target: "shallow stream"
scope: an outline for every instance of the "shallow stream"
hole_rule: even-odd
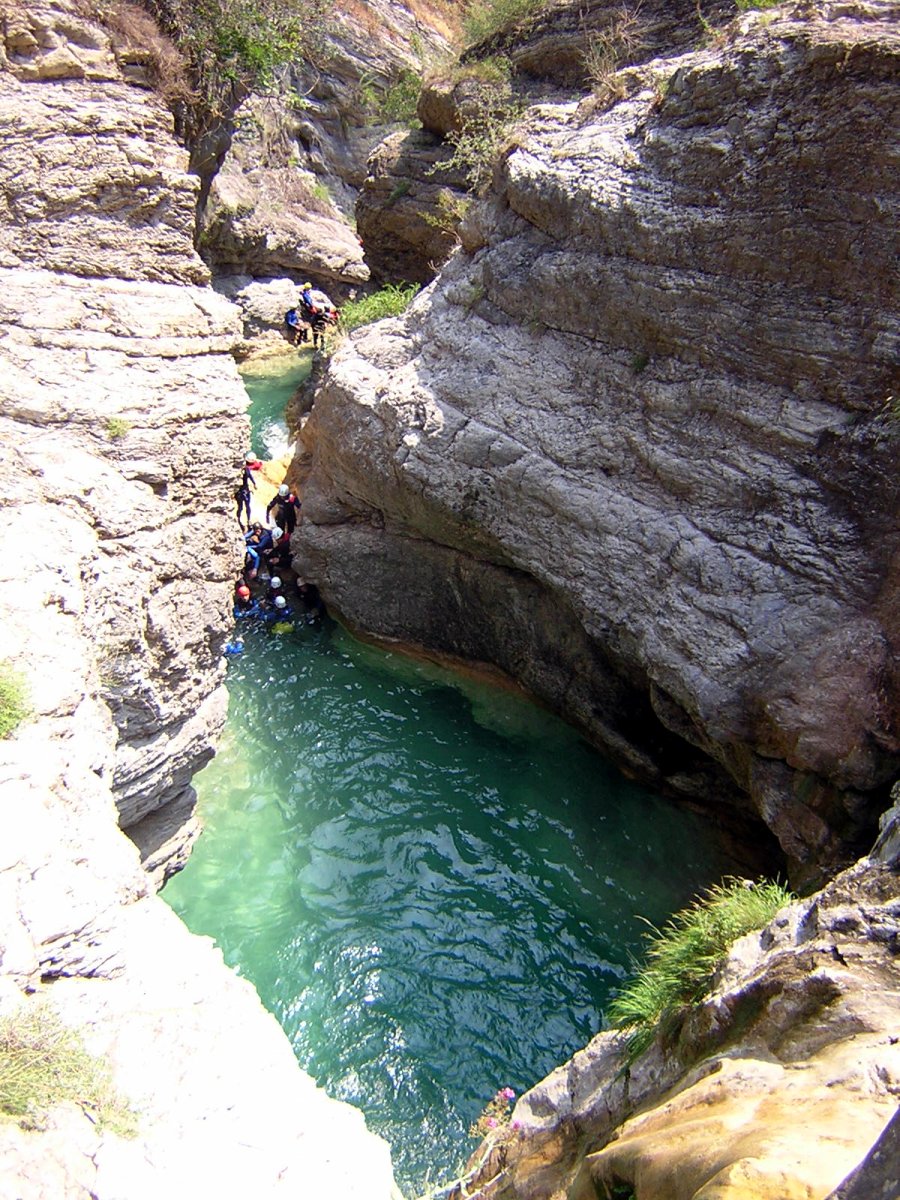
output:
[[[263,630],[247,632],[245,653],[229,662],[229,723],[217,758],[196,779],[205,831],[186,870],[163,893],[194,931],[214,936],[229,962],[250,979],[285,1028],[300,1062],[330,1094],[357,1104],[392,1147],[398,1180],[409,1193],[455,1172],[474,1145],[466,1130],[499,1086],[524,1090],[601,1028],[603,1008],[641,944],[642,915],[657,924],[724,869],[712,835],[699,821],[620,777],[566,725],[513,692],[358,642],[336,624],[279,635]],[[271,452],[271,443],[257,429],[253,448]]]

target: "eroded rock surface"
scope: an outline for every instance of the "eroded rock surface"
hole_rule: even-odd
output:
[[[370,1194],[387,1199],[392,1188],[388,1147],[367,1133],[360,1113],[326,1098],[298,1068],[289,1044],[248,984],[235,977],[209,943],[189,935],[152,886],[183,861],[196,830],[192,776],[211,755],[227,709],[221,649],[231,627],[231,588],[243,557],[231,498],[247,441],[246,399],[231,352],[241,334],[238,309],[206,286],[209,273],[192,248],[196,182],[172,136],[172,120],[152,93],[127,84],[112,37],[77,5],[60,2],[6,8],[0,49],[0,441],[6,466],[0,539],[0,662],[24,682],[32,714],[0,747],[0,1010],[47,999],[111,1063],[116,1082],[137,1113],[139,1135],[129,1142],[97,1128],[93,1114],[73,1108],[54,1111],[44,1131],[0,1121],[0,1196],[26,1200],[137,1200],[162,1195],[223,1197]]]
[[[451,162],[453,147],[425,129],[394,133],[376,147],[369,159],[366,178],[356,206],[357,229],[365,247],[366,260],[376,280],[430,282],[457,242],[456,229],[465,203],[467,181],[465,174]]]
[[[800,878],[868,843],[898,763],[897,423],[890,412],[897,331],[895,278],[897,25],[892,4],[824,8],[809,20],[753,13],[726,45],[651,63],[647,85],[605,112],[573,105],[540,107],[497,173],[493,193],[462,225],[463,247],[405,317],[358,332],[334,357],[306,431],[305,519],[296,544],[299,568],[319,583],[329,604],[357,626],[499,664],[572,719],[629,770],[666,789],[716,802],[748,798]]]
[[[446,1193],[450,1200],[591,1200],[620,1186],[642,1200],[823,1200],[865,1155],[895,1113],[900,1092],[900,1046],[894,1033],[900,996],[900,876],[897,862],[872,856],[841,875],[819,895],[784,909],[762,933],[748,935],[735,944],[708,999],[689,1013],[679,1030],[626,1068],[624,1034],[604,1033],[518,1101],[509,1129],[476,1157],[481,1162],[464,1183]]]

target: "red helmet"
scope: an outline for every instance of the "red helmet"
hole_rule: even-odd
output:
[[[240,585],[237,589],[237,595],[243,599],[248,599],[251,594],[249,587],[245,585]]]

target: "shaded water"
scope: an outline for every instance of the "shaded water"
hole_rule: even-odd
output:
[[[410,1191],[455,1172],[473,1146],[466,1129],[499,1086],[527,1088],[601,1028],[603,1007],[641,945],[642,914],[657,924],[723,869],[710,833],[697,820],[621,778],[567,726],[515,694],[357,642],[336,625],[277,635],[266,630],[246,630],[246,650],[229,666],[230,714],[220,754],[196,779],[205,831],[185,871],[163,893],[195,932],[212,935],[283,1025],[301,1063],[331,1095],[356,1103],[391,1144],[398,1180]],[[266,418],[253,447],[269,447]]]

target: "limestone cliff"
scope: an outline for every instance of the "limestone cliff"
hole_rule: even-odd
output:
[[[187,155],[174,143],[171,117],[132,69],[141,51],[107,32],[75,0],[4,6],[0,50],[0,438],[6,463],[0,557],[0,658],[25,678],[34,715],[0,745],[4,836],[0,840],[0,1006],[5,1011],[44,995],[112,1063],[116,1081],[138,1112],[139,1136],[128,1142],[97,1129],[88,1112],[60,1110],[41,1133],[0,1121],[0,1194],[26,1200],[41,1197],[257,1196],[363,1192],[387,1198],[391,1188],[388,1148],[366,1133],[360,1113],[326,1099],[297,1067],[288,1043],[251,988],[228,970],[210,943],[190,936],[151,887],[183,859],[193,835],[191,775],[211,756],[227,705],[221,650],[229,628],[232,579],[242,560],[231,500],[248,433],[245,398],[230,351],[241,333],[237,309],[207,288],[208,272],[192,247],[197,181],[186,173]]]
[[[306,517],[296,543],[298,566],[319,583],[329,603],[356,626],[499,665],[576,723],[626,769],[659,787],[712,804],[747,805],[774,835],[799,880],[867,845],[898,764],[898,546],[895,395],[896,279],[891,270],[896,222],[897,10],[882,3],[747,15],[717,46],[653,61],[631,78],[620,102],[539,106],[497,169],[491,195],[462,224],[462,248],[404,318],[358,332],[334,356],[305,432]]]

